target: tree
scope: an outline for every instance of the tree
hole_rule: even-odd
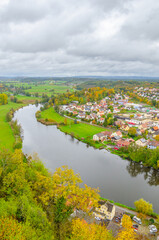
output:
[[[132,228],[132,223],[131,218],[127,215],[124,214],[122,220],[122,225],[123,229],[120,231],[116,239],[117,240],[124,240],[129,239],[134,240],[136,239],[136,235],[133,229]]]
[[[67,118],[65,118],[64,121],[64,125],[67,125]]]
[[[24,237],[22,225],[15,220],[16,219],[10,218],[1,218],[0,221],[0,239],[3,240],[10,239],[21,240],[25,240],[26,238]]]
[[[128,131],[128,134],[133,137],[137,134],[137,131],[135,127],[131,127]]]
[[[158,134],[155,138],[156,141],[159,141],[159,136]]]
[[[134,204],[136,208],[137,211],[144,214],[149,214],[149,215],[153,213],[153,207],[151,203],[147,202],[143,199],[142,198],[138,200],[139,201],[134,202]]]
[[[0,93],[0,105],[4,105],[8,103],[8,96],[6,94],[2,93],[1,95]]]
[[[82,182],[81,178],[80,178],[79,174],[75,174],[73,170],[68,168],[66,165],[61,168],[57,168],[53,176],[46,174],[42,174],[39,172],[36,173],[36,182],[35,178],[32,186],[35,194],[35,197],[37,200],[43,207],[47,213],[49,219],[52,223],[54,227],[54,230],[57,240],[61,239],[65,239],[64,237],[66,233],[66,229],[65,224],[68,225],[68,218],[73,210],[75,208],[80,209],[86,212],[89,212],[91,208],[96,206],[99,199],[98,190],[93,189],[84,184],[84,188],[79,187]]]
[[[94,223],[89,224],[83,219],[74,219],[72,222],[72,229],[71,240],[106,240],[112,240],[114,239],[111,234],[106,228],[105,226],[98,225]]]

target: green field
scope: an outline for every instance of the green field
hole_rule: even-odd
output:
[[[107,130],[105,128],[101,128],[101,127],[94,126],[84,123],[78,123],[80,124],[75,124],[64,126],[60,126],[60,129],[65,132],[70,133],[68,134],[74,133],[75,136],[77,136],[81,138],[91,137],[92,138],[94,134]]]
[[[54,107],[52,107],[48,108],[48,109],[41,112],[41,118],[45,120],[46,119],[52,120],[58,123],[64,122],[65,118],[65,117],[62,116],[55,112],[56,111],[52,108]],[[67,123],[70,124],[72,123],[72,120],[68,119],[67,118]]]
[[[14,96],[17,97],[18,100],[23,102],[24,103],[28,104],[31,103],[35,103],[36,100],[41,101],[41,98],[39,97],[25,96],[19,95]]]
[[[18,104],[10,102],[8,104],[4,105],[0,105],[0,149],[4,147],[4,148],[12,150],[13,149],[14,137],[12,130],[9,123],[6,120],[6,115],[9,111],[11,108],[18,109],[18,108],[23,106],[23,104]]]
[[[74,124],[72,119],[67,118],[67,125],[63,126],[62,124],[60,127],[60,128],[63,132],[67,132],[69,134],[73,133],[75,137],[76,136],[82,138],[90,137],[92,138],[94,134],[101,132],[106,130],[106,129],[101,127],[95,126],[89,124],[83,123]],[[53,107],[50,108],[48,108],[48,109],[41,112],[41,118],[45,120],[46,119],[53,120],[58,123],[63,122],[64,122],[65,117],[64,117],[54,111]]]
[[[59,81],[57,82],[51,81],[47,81],[44,83],[27,83],[17,82],[13,82],[13,85],[16,87],[31,87],[30,89],[26,89],[25,91],[30,93],[31,94],[39,93],[39,95],[46,94],[49,96],[51,96],[53,94],[60,94],[67,91],[67,90],[72,91],[74,91],[73,87],[70,85],[66,85],[66,82]]]

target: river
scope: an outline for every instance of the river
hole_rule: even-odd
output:
[[[39,108],[34,105],[30,105],[15,112],[14,118],[21,124],[23,131],[23,147],[22,149],[25,154],[32,154],[36,152],[46,167],[54,172],[56,168],[65,165],[73,169],[75,173],[79,173],[84,183],[95,188],[99,187],[101,197],[103,197],[134,207],[133,202],[141,197],[152,203],[155,211],[158,212],[159,186],[159,172],[149,168],[146,168],[137,163],[126,160],[122,160],[119,156],[112,154],[105,150],[100,150],[89,147],[85,144],[73,138],[69,135],[66,135],[54,126],[46,126],[36,121],[35,113]]]

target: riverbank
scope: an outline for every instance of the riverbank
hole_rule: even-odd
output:
[[[93,141],[93,135],[102,131],[107,131],[105,130],[111,131],[108,129],[106,129],[99,126],[99,127],[84,123],[64,117],[59,114],[51,107],[43,111],[38,111],[36,114],[37,121],[41,122],[42,124],[49,125],[57,125],[57,128],[61,131],[74,137],[80,141],[81,141],[87,144],[96,148],[106,148],[106,145],[100,142],[97,142]]]
[[[103,131],[111,131],[111,128],[106,128],[79,121],[76,119],[70,118],[66,116],[63,116],[56,112],[54,108],[50,106],[50,108],[38,112],[36,115],[37,120],[43,124],[48,125],[57,125],[58,129],[59,129],[66,134],[68,134],[85,143],[89,146],[93,146],[94,148],[101,149],[105,149],[113,154],[120,156],[123,159],[125,159],[140,163],[144,166],[147,167],[152,168],[156,170],[159,168],[159,163],[158,158],[159,152],[157,147],[157,149],[153,149],[139,148],[135,146],[131,146],[131,145],[127,148],[122,147],[120,148],[115,147],[115,143],[110,141],[103,141],[105,142],[98,141],[94,141],[93,139],[93,135],[99,133]],[[152,161],[148,160],[151,159]]]
[[[15,138],[11,124],[11,120],[13,116],[14,112],[15,111],[25,106],[25,104],[20,104],[8,101],[8,104],[0,106],[0,149],[4,148],[9,150],[13,150],[13,147],[15,142]],[[11,110],[12,108],[12,111],[11,118],[7,120],[7,112],[8,114]]]

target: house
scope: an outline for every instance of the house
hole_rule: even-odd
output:
[[[118,147],[125,147],[129,146],[131,142],[125,139],[126,140],[122,139],[118,141],[117,144]]]
[[[98,201],[98,207],[95,208],[95,212],[94,210],[93,212],[96,217],[102,218],[100,219],[105,219],[112,220],[114,218],[115,214],[115,207],[112,203],[103,201]]]
[[[103,132],[93,135],[93,140],[95,141],[99,141],[105,138],[105,136],[104,132]]]
[[[117,137],[121,138],[122,136],[122,135],[121,131],[117,130],[119,131],[114,132],[111,136],[111,138],[115,137],[113,138]]]
[[[97,116],[101,117],[106,113],[103,111],[99,111],[97,114]]]
[[[153,129],[154,131],[158,131],[159,129],[157,126],[154,126]]]
[[[144,123],[142,124],[138,127],[141,131],[141,129],[146,130],[148,129],[148,124]]]
[[[157,149],[155,148],[159,147],[159,141],[154,141],[156,140],[152,141],[149,141],[147,145],[147,148],[152,149]]]
[[[106,118],[101,118],[98,120],[102,125],[104,123],[105,119]]]
[[[138,146],[143,147],[145,147],[147,144],[147,140],[144,139],[144,138],[140,138],[142,139],[139,139],[135,142]]]
[[[122,124],[120,128],[121,130],[128,131],[130,129],[128,125],[124,124]]]
[[[80,113],[76,116],[79,118],[84,119],[86,117],[85,113]]]
[[[101,140],[102,141],[103,140],[111,137],[112,133],[111,131],[106,131],[93,135],[93,139],[94,141],[98,141]]]

